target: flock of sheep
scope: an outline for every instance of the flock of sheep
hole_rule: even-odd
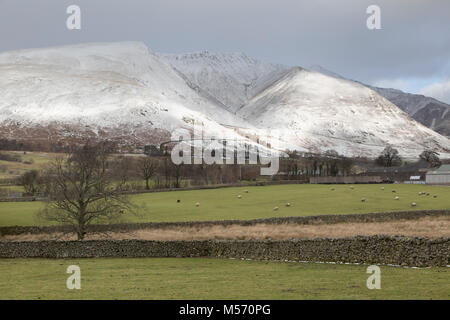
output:
[[[430,193],[421,191],[421,192],[418,193],[419,196],[425,195],[426,196],[430,196]],[[413,207],[417,206],[417,204],[416,202],[412,202],[411,205]],[[366,198],[364,196],[362,199],[361,197],[361,202],[366,202]],[[289,202],[285,204],[286,207],[290,207],[292,205]],[[275,207],[274,206],[273,211],[278,211],[279,209],[279,207]],[[195,206],[197,207],[201,206],[199,202],[196,202]],[[238,199],[242,199],[242,195],[239,194],[237,197]],[[398,200],[400,199],[399,196],[395,196],[394,200]],[[350,186],[350,189],[353,190],[356,188],[354,186]],[[383,187],[379,188],[383,191],[385,190],[385,187]],[[333,187],[332,186],[331,191],[335,191],[335,188]],[[393,188],[392,193],[396,193],[396,190],[394,189]],[[433,198],[437,198],[437,194],[433,195]],[[246,193],[250,192],[248,190],[244,190],[245,194]],[[177,200],[178,204],[180,201],[181,200]]]
[[[423,195],[430,196],[430,193],[421,191],[421,192],[418,193],[419,196]],[[417,204],[416,202],[412,202],[411,205],[413,207],[417,206]],[[364,196],[362,199],[361,197],[361,202],[366,202],[366,198]],[[399,196],[395,196],[394,200],[398,200],[400,199]],[[383,191],[385,190],[385,187],[383,187],[379,188]],[[350,189],[353,190],[354,190],[354,186],[350,186]],[[393,188],[392,193],[396,193],[396,190],[394,189]],[[437,194],[433,195],[433,198],[437,198]],[[331,191],[334,191],[335,189],[336,188],[331,188]]]
[[[288,201],[285,205],[286,207],[290,207],[291,205],[290,201],[289,203]],[[274,206],[273,211],[278,211],[279,209],[279,207],[275,207]],[[238,199],[242,199],[242,195],[239,194],[237,197]],[[200,206],[200,203],[198,202],[196,202],[195,206],[198,207]],[[249,193],[249,191],[248,190],[244,190],[245,193]],[[179,203],[182,201],[178,200],[177,199],[177,203]]]

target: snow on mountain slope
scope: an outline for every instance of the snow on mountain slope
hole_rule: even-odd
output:
[[[437,100],[433,98],[422,95],[407,93],[396,89],[375,87],[366,84],[362,84],[375,91],[407,113],[414,119],[424,125],[445,136],[450,137],[450,105]],[[318,65],[313,65],[309,69],[340,79],[345,79],[345,78],[333,72]]]
[[[298,67],[291,69],[289,73],[271,86],[256,96],[237,113],[256,126],[271,129],[282,129],[282,134],[289,142],[317,152],[322,152],[328,149],[334,149],[343,154],[349,155],[376,156],[388,144],[395,146],[403,155],[413,157],[418,155],[425,148],[432,148],[437,151],[448,153],[450,149],[450,140],[429,129],[413,120],[404,112],[374,91],[356,82],[328,76],[314,71],[309,71]]]
[[[368,86],[400,108],[412,116],[417,121],[439,133],[448,137],[450,137],[450,105],[437,100],[433,98],[422,95],[407,93],[399,90],[374,87]]]
[[[227,110],[234,112],[247,102],[257,93],[278,79],[285,73],[288,68],[280,65],[265,63],[249,57],[242,53],[211,53],[207,51],[202,52],[176,55],[177,54],[161,54],[161,57],[169,63],[184,76],[191,84],[194,89],[204,91],[210,98],[212,97],[223,104]]]
[[[87,44],[41,49],[24,50],[0,54],[0,123],[5,127],[23,127],[67,126],[74,128],[89,128],[91,132],[107,131],[113,134],[114,130],[119,130],[122,137],[136,134],[136,130],[147,139],[153,130],[163,130],[167,139],[168,132],[180,127],[187,127],[194,122],[203,124],[206,131],[212,134],[235,134],[221,124],[249,126],[244,121],[210,101],[200,96],[166,63],[162,61],[143,44],[130,42],[128,43],[111,43]]]
[[[424,148],[432,148],[441,152],[450,152],[449,140],[417,123],[398,108],[372,90],[359,83],[297,68],[287,69],[282,66],[263,63],[241,54],[216,54],[204,53],[179,55],[163,55],[152,53],[143,43],[128,42],[124,43],[98,43],[0,53],[0,138],[47,141],[56,141],[60,138],[92,137],[114,139],[128,145],[156,144],[170,139],[170,133],[177,128],[192,128],[192,124],[202,124],[205,136],[243,140],[248,135],[255,140],[272,135],[273,130],[281,131],[281,151],[285,148],[316,152],[332,149],[347,155],[376,156],[387,143],[392,144],[405,155],[417,156]]]
[[[308,67],[307,69],[311,71],[315,71],[335,78],[342,79],[347,79],[340,75],[321,66],[316,64]]]

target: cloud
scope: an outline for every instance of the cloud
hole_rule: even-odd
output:
[[[436,82],[421,89],[420,92],[421,94],[432,97],[439,100],[450,104],[450,78],[440,82]]]
[[[323,65],[343,76],[369,83],[382,79],[432,78],[442,74],[450,74],[450,35],[450,0],[426,0],[321,0],[309,1],[287,0],[232,0],[222,1],[200,0],[126,0],[76,0],[82,11],[82,30],[69,32],[66,27],[66,7],[73,4],[74,0],[42,0],[38,1],[20,0],[0,0],[0,51],[86,42],[100,42],[132,40],[144,41],[153,51],[173,53],[207,50],[218,52],[244,52],[251,56],[265,61],[294,66]],[[368,6],[375,3],[381,7],[381,30],[368,30],[366,23]]]

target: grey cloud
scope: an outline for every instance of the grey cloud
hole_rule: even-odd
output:
[[[319,64],[344,76],[371,83],[384,79],[445,76],[450,74],[450,0],[328,0],[305,1],[293,0],[266,1],[262,0],[177,0],[146,1],[134,0],[123,1],[105,0],[44,0],[36,1],[14,0],[2,0],[0,6],[0,51],[84,42],[137,40],[143,41],[154,51],[177,53],[204,50],[232,52],[240,51],[265,61],[304,66]],[[77,3],[82,8],[82,31],[70,31],[65,28],[66,6]],[[382,12],[382,30],[369,31],[366,27],[366,7],[372,4],[380,5]]]

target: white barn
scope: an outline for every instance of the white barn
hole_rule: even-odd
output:
[[[450,185],[450,165],[443,165],[437,169],[433,170],[427,171],[426,176],[426,184],[445,185],[443,184]]]

